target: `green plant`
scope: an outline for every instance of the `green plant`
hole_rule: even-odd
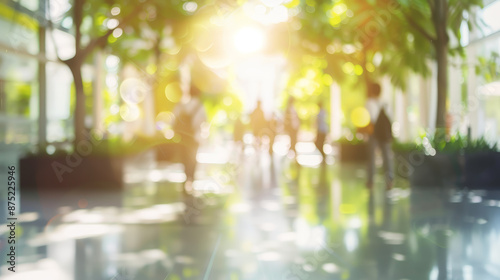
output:
[[[365,143],[366,142],[362,139],[360,139],[355,136],[350,139],[349,140],[346,136],[342,136],[337,142],[341,144],[344,144],[357,145]]]
[[[489,152],[497,152],[498,148],[496,143],[491,143],[483,137],[473,140],[469,141],[467,136],[462,135],[457,133],[456,135],[452,136],[447,139],[441,137],[429,136],[424,136],[416,145],[415,149],[421,151],[432,154],[433,152],[440,153],[446,153],[450,154],[455,153],[466,153]],[[402,146],[407,145],[406,149],[411,146],[408,144],[398,144]]]
[[[421,147],[416,143],[414,142],[401,142],[396,139],[392,142],[392,148],[394,152],[405,153],[403,152],[421,151]]]
[[[139,136],[132,140],[128,141],[123,140],[121,137],[117,136],[105,139],[97,139],[93,141],[89,141],[91,150],[87,155],[100,156],[125,156],[140,153],[152,149],[158,145],[170,143],[175,143],[175,141],[166,139],[163,135],[158,134],[154,136]],[[42,147],[41,145],[37,151],[31,151],[30,154],[43,156],[54,157],[65,156],[74,153],[71,145],[61,145],[57,146],[53,144],[47,144]],[[82,155],[86,156],[87,154]]]
[[[459,134],[454,135],[456,136],[452,136],[448,139],[444,139],[434,138],[434,144],[433,146],[435,147],[436,151],[446,153],[459,153],[463,151],[467,146],[467,139],[466,137]]]
[[[477,74],[483,77],[487,83],[491,83],[500,79],[500,55],[496,52],[492,52],[487,58],[482,56],[478,58],[478,63],[475,67],[476,76]]]
[[[484,137],[481,137],[481,138],[471,141],[467,146],[465,150],[465,151],[469,153],[488,152],[498,152],[499,150],[497,144],[488,142]]]

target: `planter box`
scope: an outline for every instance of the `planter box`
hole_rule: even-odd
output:
[[[366,162],[368,158],[367,155],[368,147],[366,143],[361,143],[353,145],[354,144],[346,143],[340,143],[340,161],[343,162]]]
[[[486,152],[482,153],[465,154],[465,184],[467,188],[472,189],[500,189],[500,152]]]
[[[459,186],[463,185],[463,157],[458,154],[441,154],[439,153],[434,156],[429,156],[422,154],[412,154],[412,159],[408,158],[410,163],[408,172],[411,186],[420,187],[430,187]]]
[[[394,176],[400,177],[405,179],[409,179],[412,172],[414,172],[414,169],[412,165],[413,158],[409,158],[411,157],[409,152],[405,152],[395,151],[393,149],[394,163]]]
[[[500,189],[500,153],[496,152],[486,152],[484,153],[475,153],[462,155],[456,154],[438,154],[434,156],[418,155],[413,154],[410,160],[408,154],[398,155],[396,158],[396,172],[403,170],[408,172],[411,185],[421,187],[433,187],[449,185],[457,187],[466,187],[469,189]],[[400,160],[410,164],[406,164],[402,168]]]
[[[48,156],[34,155],[20,159],[20,176],[21,212],[32,211],[41,212],[44,217],[52,217],[60,206],[69,206],[73,208],[99,206],[121,206],[121,195],[106,196],[110,193],[118,193],[123,189],[124,161],[122,157],[116,156],[99,156],[91,155],[78,158],[73,155]]]

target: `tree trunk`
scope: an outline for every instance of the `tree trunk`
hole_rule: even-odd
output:
[[[83,81],[81,71],[81,63],[78,63],[78,60],[72,62],[75,63],[67,63],[72,73],[74,79],[75,89],[75,100],[74,123],[74,148],[76,148],[76,145],[81,141],[85,140],[86,136],[85,119],[85,95],[83,85]]]
[[[434,1],[433,18],[433,22],[436,33],[436,40],[434,43],[436,53],[437,69],[437,104],[436,127],[436,133],[440,133],[445,131],[446,123],[446,107],[448,84],[448,48],[449,42],[447,32],[448,4],[448,0],[441,0],[437,1]]]
[[[448,48],[448,44],[438,40],[436,45],[437,61],[437,108],[436,125],[436,129],[444,129],[446,126],[446,104],[447,100],[448,80],[448,56],[447,52]]]

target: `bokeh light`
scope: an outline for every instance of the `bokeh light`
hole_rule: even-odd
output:
[[[358,107],[354,109],[351,114],[351,122],[357,127],[366,127],[370,122],[370,116],[368,111],[363,107]]]
[[[214,46],[214,40],[217,38],[212,30],[209,30],[206,26],[202,25],[196,25],[194,29],[195,29],[194,33],[195,31],[196,36],[194,40],[194,46],[197,51],[201,52],[205,52],[207,51]]]
[[[128,103],[135,104],[142,102],[144,99],[147,91],[146,86],[142,81],[136,78],[129,78],[125,80],[124,80],[120,86],[120,94],[123,100]]]
[[[183,8],[186,12],[190,13],[194,13],[197,9],[198,8],[198,4],[197,3],[193,1],[188,1],[190,2],[187,2],[183,4]]]
[[[165,95],[167,99],[171,102],[176,103],[180,101],[182,97],[182,91],[181,84],[178,82],[175,82],[168,84],[165,89]]]
[[[355,68],[354,64],[350,62],[346,62],[348,63],[345,63],[342,67],[343,72],[346,74],[352,74],[354,72],[354,68]]]
[[[354,73],[359,76],[363,74],[363,69],[361,65],[356,65],[354,68]]]
[[[120,108],[120,115],[124,121],[131,122],[137,120],[140,116],[140,111],[139,107],[135,104],[123,104]]]
[[[165,138],[170,140],[171,139],[175,136],[175,134],[173,130],[171,129],[166,129],[164,133],[164,136]]]

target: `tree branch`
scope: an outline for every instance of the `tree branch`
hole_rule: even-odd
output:
[[[410,25],[420,33],[427,39],[431,41],[435,41],[437,39],[434,37],[428,32],[419,24],[408,14],[407,13],[403,13],[405,17],[408,21]]]
[[[73,10],[73,14],[75,26],[75,45],[76,55],[81,49],[81,26],[83,18],[83,5],[85,0],[75,0]]]
[[[111,29],[107,30],[107,32],[99,37],[92,39],[88,44],[82,51],[82,57],[84,58],[92,52],[96,47],[100,46],[104,46],[106,42],[108,37],[117,29],[122,27],[131,20],[138,15],[138,11],[134,11],[126,16],[126,17],[119,21],[119,24],[115,27]],[[144,7],[151,0],[147,0],[141,4],[141,7]]]
[[[434,1],[437,1],[435,0],[427,0],[429,6],[432,14],[433,12],[434,14],[435,6]],[[439,1],[441,0],[437,0]]]

